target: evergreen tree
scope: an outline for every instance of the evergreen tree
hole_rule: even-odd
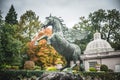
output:
[[[5,18],[5,22],[11,24],[17,24],[18,23],[17,18],[17,14],[15,10],[13,5],[11,5],[11,8],[10,8],[8,13],[7,14]]]
[[[7,16],[6,17],[6,18],[5,22],[7,23],[4,23],[2,19],[2,17],[0,14],[0,64],[3,65],[5,64],[10,65],[16,65],[21,66],[21,62],[22,58],[20,52],[21,54],[22,42],[19,40],[18,35],[18,25],[15,24],[17,24],[17,20],[15,19],[16,17],[16,13],[14,9],[13,5],[12,5]]]
[[[1,16],[2,13],[0,9],[0,24],[1,26],[2,18],[2,14]]]
[[[1,37],[2,39],[2,15],[1,14],[2,14],[0,10],[0,65],[1,64],[2,64],[4,60],[3,51],[1,41],[2,43]]]
[[[20,62],[21,57],[20,52],[20,51],[22,47],[21,48],[22,44],[21,41],[18,40],[15,36],[17,32],[15,31],[17,31],[16,28],[17,30],[16,25],[12,25],[5,23],[1,28],[1,35],[2,33],[1,38],[1,43],[3,51],[2,54],[4,54],[4,59],[5,57],[4,62],[5,64],[10,65],[21,65]]]

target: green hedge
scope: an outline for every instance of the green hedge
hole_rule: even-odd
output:
[[[33,76],[40,77],[43,73],[45,71],[41,71],[29,70],[3,70],[5,71],[1,70],[0,73],[0,80],[18,80],[25,77],[28,78],[29,78]]]
[[[120,80],[120,72],[82,72],[82,76],[84,76],[84,78],[87,78],[84,80],[88,80],[86,79],[89,78],[90,78],[90,80],[92,79],[93,80],[96,78],[99,80],[99,79],[104,80]]]
[[[1,70],[0,71],[0,80],[19,80],[25,78],[23,77],[30,78],[33,76],[39,77],[46,71],[42,71],[28,70],[3,70],[5,71]],[[83,80],[95,80],[96,77],[98,80],[120,80],[120,72],[81,72],[81,77],[82,75],[85,79]]]

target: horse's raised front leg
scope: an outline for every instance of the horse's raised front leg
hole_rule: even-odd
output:
[[[48,36],[46,35],[41,36],[39,39],[38,38],[35,42],[35,45],[38,45],[38,42],[43,39],[47,40],[48,38]]]

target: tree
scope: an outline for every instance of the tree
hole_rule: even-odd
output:
[[[2,43],[1,45],[2,39],[1,41],[2,37],[2,23],[3,25],[2,18],[2,14],[1,16],[2,13],[0,9],[0,64],[3,64],[4,62],[4,53],[3,55]]]
[[[120,46],[119,48],[120,44],[120,12],[115,9],[111,10],[108,10],[107,13],[107,17],[106,15],[107,19],[107,23],[105,24],[105,28],[107,28],[107,32],[104,28],[103,31],[104,31],[106,35],[105,36],[106,40],[111,43],[111,44],[116,50],[120,50]]]
[[[10,8],[8,13],[7,14],[5,18],[5,22],[11,24],[18,24],[17,18],[17,14],[15,10],[13,5],[11,5],[11,8]]]
[[[0,12],[0,54],[1,52],[1,35],[2,29],[1,31],[2,24],[2,20],[1,9]]]
[[[27,12],[23,14],[20,18],[19,24],[20,28],[19,26],[20,29],[18,30],[20,30],[23,37],[24,38],[26,39],[26,42],[31,41],[36,33],[38,33],[38,32],[41,28],[41,21],[40,23],[39,18],[40,17],[36,16],[35,12],[34,12],[31,10],[27,11],[25,11]]]
[[[115,9],[111,10],[108,10],[106,11],[102,9],[99,9],[99,10],[89,14],[89,15],[88,19],[83,18],[85,17],[81,18],[80,17],[80,22],[73,27],[74,28],[80,31],[88,31],[88,34],[87,39],[80,40],[79,42],[82,42],[87,43],[91,41],[93,37],[93,35],[97,29],[102,35],[102,38],[108,41],[112,46],[114,48],[117,50],[120,50],[120,36],[119,38],[120,34],[120,26],[119,28],[120,24],[120,12]],[[84,45],[83,43],[83,46],[86,46],[86,44]],[[81,44],[82,46],[82,43]]]
[[[21,64],[21,58],[22,60],[20,53],[20,51],[22,47],[20,46],[22,46],[22,42],[18,40],[15,36],[16,32],[17,34],[16,30],[17,32],[16,28],[17,30],[16,25],[11,25],[7,23],[5,24],[1,27],[1,35],[2,33],[1,38],[1,43],[3,51],[2,53],[4,54],[4,59],[5,57],[4,62],[4,64],[11,65],[16,65],[20,66]]]
[[[100,67],[100,71],[104,71],[107,72],[108,70],[108,66],[104,64],[103,63]]]
[[[103,25],[101,24],[104,23],[106,20],[106,14],[108,14],[104,11],[106,10],[100,9],[99,10],[89,14],[89,18],[88,19],[90,20],[92,29],[95,31],[97,30],[97,31],[101,32],[102,30]]]
[[[99,28],[97,30],[102,34],[102,38],[106,39],[112,46],[113,47],[118,50],[120,50],[120,46],[119,48],[120,44],[120,36],[119,38],[120,32],[120,26],[119,28],[120,24],[120,12],[115,9],[111,10],[107,10],[107,11],[101,9],[97,11],[96,11],[93,13],[89,15],[89,17],[92,23],[93,23],[99,24]],[[93,24],[91,25],[94,27],[97,27],[93,25],[95,24]],[[94,20],[94,16],[95,18],[97,20]],[[97,15],[98,14],[100,15]]]
[[[5,18],[5,22],[3,26],[1,28],[1,35],[2,33],[1,38],[1,43],[3,51],[2,53],[4,54],[4,59],[5,57],[4,64],[13,65],[20,65],[21,61],[22,58],[20,52],[21,54],[22,43],[19,39],[18,35],[19,37],[18,29],[19,29],[17,24],[18,24],[17,18],[17,14],[15,10],[13,5],[11,5],[11,6],[8,13],[7,14]]]
[[[76,40],[74,43],[78,44],[80,47],[83,55],[83,53],[85,49],[87,44],[89,44],[87,43],[91,41],[93,37],[93,33],[95,32],[94,29],[92,29],[91,25],[90,20],[89,20],[84,17],[80,17],[80,19],[79,23],[74,25],[73,29],[74,29],[78,30],[80,33],[84,32],[88,32],[86,34],[88,35],[86,36],[82,39],[80,40]]]
[[[31,41],[32,41],[33,37],[37,34],[35,33],[39,33],[38,32],[41,28],[41,22],[39,21],[39,17],[35,14],[36,13],[31,10],[28,11],[27,11],[20,17],[20,21],[18,23],[18,37],[20,41],[22,41],[23,46],[22,44],[22,50],[21,51],[26,57],[24,58],[28,59],[30,58],[26,55],[28,48],[27,43]]]
[[[1,26],[2,18],[2,14],[1,16],[2,13],[0,9],[0,24]]]

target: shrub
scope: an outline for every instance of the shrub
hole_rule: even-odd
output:
[[[41,70],[41,67],[40,66],[36,66],[35,65],[34,70]]]
[[[104,64],[100,66],[100,71],[104,71],[107,72],[108,70],[108,66]]]
[[[84,80],[116,80],[120,80],[120,72],[82,72],[82,76],[84,77]],[[96,79],[96,78],[97,78],[98,79]]]
[[[6,65],[4,64],[2,65],[0,65],[0,70],[5,69]]]
[[[11,70],[12,69],[18,70],[19,68],[19,66],[11,66]]]
[[[115,72],[111,69],[108,69],[108,72]]]
[[[12,70],[10,69],[14,70],[12,69],[17,70],[19,69],[19,66],[14,66],[3,64],[5,65],[1,65],[0,68],[1,66],[1,70]]]
[[[0,70],[0,80],[27,80],[29,80],[28,79],[23,79],[26,78],[32,78],[32,79],[29,79],[30,80],[34,79],[33,78],[34,78],[36,77],[34,76],[39,77],[43,74],[44,71],[28,70]]]
[[[26,61],[24,65],[24,69],[33,70],[35,66],[35,63],[32,61]]]
[[[74,67],[73,66],[73,70],[80,71],[80,66],[78,65]]]
[[[47,66],[46,71],[56,71],[57,69],[57,68],[53,66],[54,67],[48,67]]]
[[[90,66],[89,71],[96,72],[98,70],[96,68],[92,67],[91,68]]]
[[[7,65],[6,64],[5,69],[11,69],[13,67],[11,65]]]

